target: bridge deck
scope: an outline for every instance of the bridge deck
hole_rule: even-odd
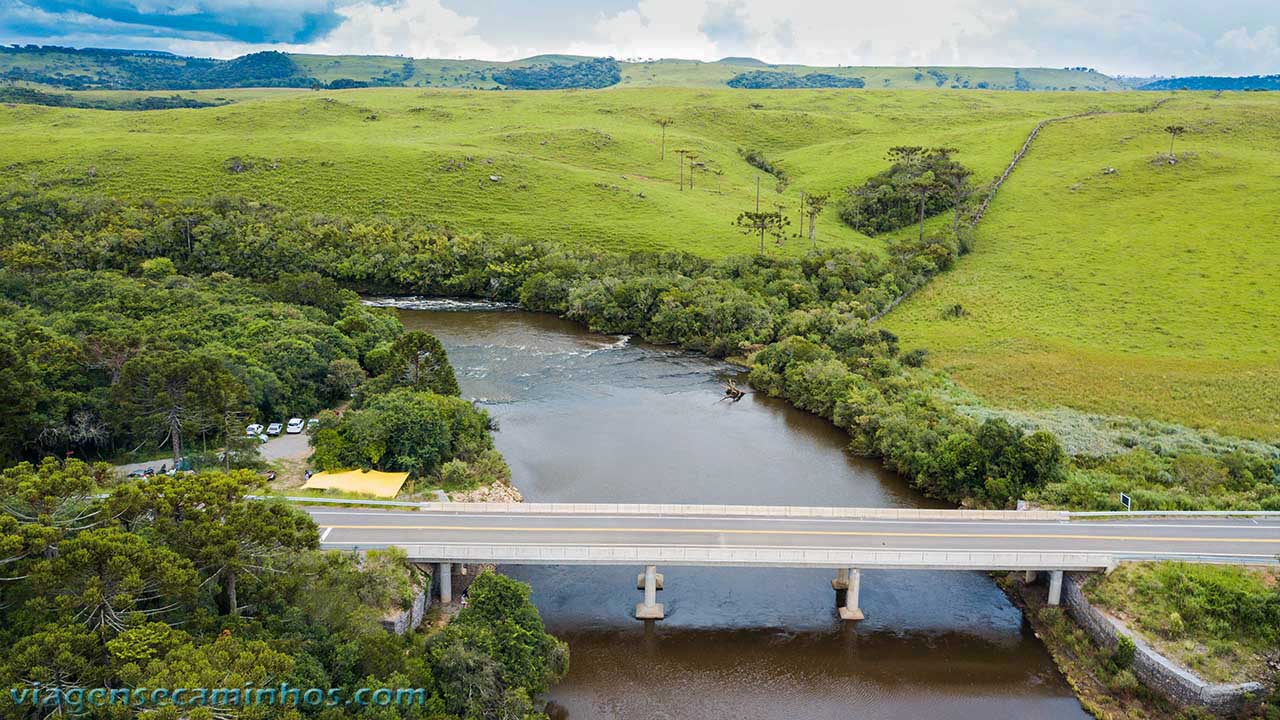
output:
[[[403,548],[413,560],[512,564],[693,565],[932,568],[993,570],[1006,569],[1102,569],[1124,559],[1182,559],[1191,561],[1275,564],[1280,553],[1280,518],[1153,518],[1075,522],[1056,512],[941,511],[850,508],[767,508],[743,506],[525,504],[518,506],[431,504],[416,512],[329,508],[309,508],[321,530],[323,547],[337,549]]]

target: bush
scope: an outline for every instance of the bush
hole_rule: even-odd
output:
[[[1131,637],[1124,635],[1118,635],[1117,642],[1112,654],[1112,661],[1116,667],[1122,670],[1126,670],[1131,667],[1135,658],[1136,650],[1136,645]]]

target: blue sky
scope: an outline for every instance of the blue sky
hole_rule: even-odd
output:
[[[1211,4],[1195,0],[918,0],[911,4],[844,0],[281,0],[0,0],[0,42],[157,49],[222,58],[268,48],[303,52],[401,54],[419,57],[468,57],[512,59],[540,53],[564,52],[625,58],[678,57],[710,60],[729,55],[750,55],[767,61],[818,64],[1089,66],[1114,74],[1280,74],[1280,8],[1275,0],[1228,0]]]

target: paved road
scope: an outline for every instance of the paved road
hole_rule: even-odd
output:
[[[1091,569],[1126,559],[1165,558],[1244,563],[1275,563],[1280,555],[1280,518],[1160,518],[1070,522],[1059,518],[1024,520],[1011,513],[994,520],[975,512],[953,511],[935,519],[797,517],[719,512],[667,514],[601,512],[583,513],[540,511],[534,506],[515,511],[454,511],[403,512],[333,508],[309,508],[320,528],[325,546],[336,548],[399,546],[421,560],[487,560],[492,562],[622,564],[645,561],[692,565],[709,564],[837,567],[845,563],[885,567]]]

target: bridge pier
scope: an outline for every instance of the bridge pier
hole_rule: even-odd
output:
[[[1060,570],[1054,570],[1050,572],[1050,583],[1048,597],[1048,605],[1053,606],[1060,605],[1064,571]]]
[[[655,578],[656,590],[660,591],[664,589],[664,577],[663,573],[655,573]],[[637,589],[642,591],[645,587],[645,577],[644,573],[639,573],[637,576]]]
[[[636,605],[635,614],[637,619],[648,620],[659,620],[665,617],[664,605],[656,602],[657,578],[656,566],[648,564],[642,577],[643,581],[644,597],[643,602]]]
[[[446,605],[452,603],[452,590],[451,586],[452,576],[452,563],[443,562],[438,565],[440,599],[441,603]]]
[[[860,571],[855,568],[849,568],[844,572],[847,576],[847,588],[845,592],[845,604],[839,608],[839,616],[842,620],[849,621],[863,620],[865,616],[859,606],[860,584]]]
[[[836,578],[832,580],[831,584],[833,589],[838,591],[848,589],[849,585],[849,568],[839,568],[837,571]]]
[[[1032,570],[1026,570],[1024,574],[1024,579],[1023,581],[1025,585],[1030,585],[1035,583],[1038,575],[1038,571]]]

